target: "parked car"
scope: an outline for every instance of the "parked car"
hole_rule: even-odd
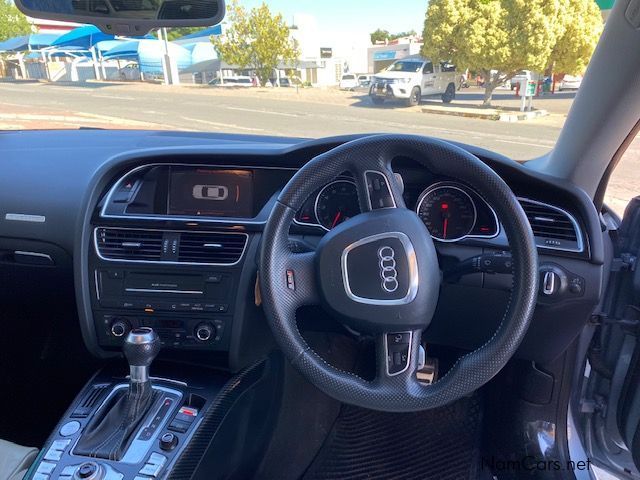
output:
[[[118,70],[118,76],[119,80],[124,81],[137,81],[141,80],[141,75],[139,67],[137,63],[132,63],[127,64],[123,67]]]
[[[351,91],[355,90],[358,86],[358,80],[355,74],[343,74],[339,83],[339,88],[342,90],[347,90]]]
[[[225,87],[251,87],[255,86],[254,82],[252,78],[248,76],[234,76],[230,77],[217,78],[207,83],[212,86]]]
[[[582,76],[565,75],[561,81],[558,87],[559,91],[568,90],[575,90],[579,89],[582,81]]]
[[[413,106],[418,105],[421,99],[428,96],[440,95],[444,103],[449,103],[455,98],[457,79],[454,65],[448,64],[446,69],[439,63],[434,63],[429,59],[415,55],[396,61],[385,70],[375,75],[371,83],[369,94],[374,104],[381,104],[388,99],[400,99],[406,102],[407,106]]]
[[[358,75],[357,79],[359,88],[360,87],[369,87],[371,83],[371,76],[367,74],[362,74],[364,75]]]

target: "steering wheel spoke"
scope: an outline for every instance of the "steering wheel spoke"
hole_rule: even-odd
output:
[[[320,301],[316,281],[315,252],[298,253],[288,252],[285,255],[282,262],[283,268],[282,276],[284,285],[286,289],[283,294],[289,298],[289,307],[295,311],[302,306],[317,305]]]
[[[381,333],[376,336],[377,383],[383,385],[417,381],[415,376],[419,361],[419,350],[421,339],[422,329],[413,330]]]
[[[363,163],[355,162],[351,165],[350,171],[354,177],[356,184],[361,210],[365,212],[385,208],[407,208],[402,195],[403,191],[403,186],[400,181],[391,168],[390,160],[380,157],[376,161]]]

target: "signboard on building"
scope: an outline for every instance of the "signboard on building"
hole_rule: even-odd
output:
[[[396,58],[396,51],[392,50],[393,51],[382,51],[374,52],[373,57],[373,61],[393,60]]]
[[[331,58],[332,58],[332,48],[325,48],[321,47],[320,50],[320,58],[326,59]]]

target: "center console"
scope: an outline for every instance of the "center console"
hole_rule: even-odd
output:
[[[236,401],[250,390],[260,409],[269,408],[273,399],[273,359],[267,359],[233,376],[200,367],[161,362],[153,371],[161,376],[149,376],[149,368],[160,347],[157,335],[149,328],[133,328],[124,340],[124,352],[129,364],[129,375],[123,375],[126,371],[121,364],[112,364],[96,374],[80,393],[61,419],[25,478],[35,480],[148,480],[174,478],[216,478],[235,463],[229,460],[214,471],[201,466],[210,465],[202,459],[224,462],[226,453],[214,445],[230,441],[225,436],[225,422],[228,418],[227,432],[233,432],[233,439],[254,435],[249,430],[253,428],[263,429],[270,415],[263,415],[249,424],[237,421],[232,414]],[[253,407],[242,404],[236,410],[236,415],[251,417]],[[252,442],[262,441],[259,435]]]

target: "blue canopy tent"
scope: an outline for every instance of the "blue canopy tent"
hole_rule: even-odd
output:
[[[76,28],[57,38],[51,45],[53,47],[70,50],[88,50],[97,44],[106,41],[112,41],[116,39],[115,35],[106,34],[101,31],[96,26],[88,25]],[[129,37],[132,39],[154,39],[150,34],[139,37]]]
[[[12,38],[0,43],[0,51],[24,51],[35,50],[49,46],[61,35],[57,34],[32,34],[13,38]]]
[[[185,44],[181,46],[189,51],[191,55],[191,64],[196,64],[210,60],[214,60],[218,58],[217,52],[215,50],[214,46],[209,42],[199,42],[195,43]]]
[[[162,59],[165,52],[164,42],[157,40],[142,39],[144,40],[133,40],[121,43],[103,54],[103,59],[131,59],[137,61],[141,72],[146,73],[162,73]],[[170,42],[168,45],[169,49],[169,54],[180,69],[187,68],[191,63],[191,53],[186,49]]]
[[[87,50],[94,46],[96,43],[107,40],[114,40],[114,35],[105,34],[96,27],[92,25],[88,25],[73,29],[56,39],[51,45],[53,47],[75,49]]]
[[[217,26],[209,27],[204,29],[178,38],[173,41],[175,43],[184,45],[185,44],[195,43],[202,42],[210,42],[210,36],[222,35],[221,25],[215,25]]]

